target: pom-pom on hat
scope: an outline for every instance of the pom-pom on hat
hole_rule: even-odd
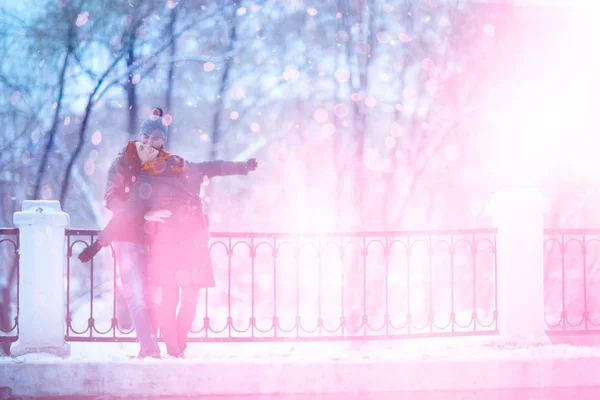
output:
[[[152,113],[152,115],[148,117],[142,122],[140,130],[140,134],[144,134],[159,137],[166,141],[168,137],[168,127],[163,117],[163,110],[160,108],[155,108]]]

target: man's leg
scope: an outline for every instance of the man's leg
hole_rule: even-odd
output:
[[[140,344],[140,356],[143,357],[149,356],[160,357],[160,351],[157,341],[156,334],[153,328],[152,318],[148,292],[150,289],[147,285],[146,273],[148,258],[148,247],[145,245],[126,242],[115,242],[114,246],[125,298],[129,307],[134,325],[137,337]]]
[[[160,329],[169,355],[176,356],[180,354],[177,332],[176,310],[179,302],[179,286],[173,285],[161,285],[161,302],[159,312]]]
[[[177,317],[177,331],[180,354],[178,355],[182,355],[187,345],[188,336],[196,314],[197,303],[199,288],[194,286],[183,286],[181,292],[181,305]]]
[[[159,317],[160,301],[161,294],[160,289],[154,282],[149,279],[146,279],[146,304],[148,304],[149,309],[150,313],[152,330],[153,337],[158,338],[159,321]]]

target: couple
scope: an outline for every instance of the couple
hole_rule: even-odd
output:
[[[90,261],[102,248],[113,243],[125,297],[129,306],[140,347],[138,358],[161,358],[156,332],[159,326],[170,357],[184,357],[189,331],[194,320],[199,289],[215,285],[208,244],[208,229],[199,196],[200,185],[205,178],[229,175],[244,175],[257,168],[256,159],[250,159],[246,162],[213,161],[196,163],[186,161],[165,151],[163,147],[168,135],[168,127],[162,117],[162,110],[157,108],[141,125],[139,141],[130,141],[110,167],[104,204],[113,212],[113,216],[95,242],[83,250],[79,257],[82,262]]]

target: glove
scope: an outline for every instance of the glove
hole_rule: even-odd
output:
[[[103,247],[101,243],[97,240],[96,240],[89,246],[88,246],[79,254],[78,258],[81,262],[85,263],[91,260],[102,248]]]
[[[255,171],[258,165],[257,160],[254,158],[250,158],[246,163],[246,169],[249,171]]]

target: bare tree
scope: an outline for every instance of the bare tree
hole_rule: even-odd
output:
[[[70,5],[68,5],[59,10],[59,15],[57,19],[60,23],[66,25],[66,31],[64,37],[59,37],[58,40],[64,44],[64,56],[58,79],[58,91],[55,104],[55,109],[52,121],[51,126],[47,133],[47,142],[42,155],[37,174],[36,179],[33,197],[36,199],[40,198],[41,185],[48,169],[48,159],[49,155],[53,149],[55,138],[63,105],[63,98],[65,87],[68,66],[76,45],[75,40],[75,19],[81,8],[72,9]],[[37,32],[37,22],[31,27],[39,36],[43,36],[41,32]],[[57,40],[54,36],[51,40]],[[82,2],[78,2],[80,7]]]

